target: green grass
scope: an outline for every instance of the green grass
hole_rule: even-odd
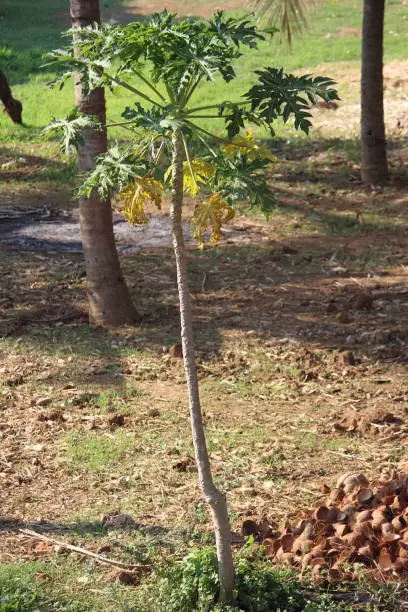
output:
[[[69,435],[66,439],[67,448],[66,450],[68,469],[72,472],[79,470],[90,472],[98,472],[112,469],[121,463],[125,464],[127,459],[134,451],[134,444],[130,435],[126,432],[119,430],[109,434],[109,436],[100,433],[94,434],[84,434],[76,433]]]
[[[70,24],[67,2],[63,0],[39,0],[33,12],[30,0],[4,0],[0,16],[0,69],[4,70],[13,88],[14,95],[24,103],[24,126],[13,125],[7,115],[0,113],[0,164],[11,161],[17,165],[9,170],[19,170],[19,159],[26,158],[21,173],[7,179],[7,186],[0,187],[0,192],[8,195],[12,191],[16,203],[37,203],[45,197],[50,204],[64,204],[70,199],[76,180],[75,160],[69,160],[60,151],[56,142],[43,139],[41,130],[55,118],[65,116],[74,105],[73,87],[69,82],[63,90],[50,89],[46,86],[54,77],[53,68],[44,67],[44,54],[64,44],[61,34]],[[282,66],[287,70],[329,75],[347,74],[349,70],[358,70],[360,56],[360,37],[352,33],[344,36],[340,29],[345,26],[357,29],[361,27],[361,3],[357,0],[339,3],[325,2],[312,7],[309,27],[302,37],[294,39],[292,51],[276,39],[261,44],[258,51],[246,51],[237,64],[238,77],[230,86],[219,79],[215,84],[205,83],[197,91],[192,104],[204,105],[227,99],[238,99],[251,85],[254,79],[253,70],[266,65]],[[406,57],[406,39],[407,15],[403,3],[391,1],[387,5],[385,35],[385,62]],[[134,103],[131,93],[122,91],[115,95],[107,93],[107,121],[117,121],[125,107]],[[338,84],[341,98],[354,101],[358,93],[358,86],[345,78]],[[353,219],[327,221],[329,233],[341,233],[349,231],[349,224],[353,225]],[[125,12],[129,2],[112,0],[104,3],[106,14]],[[292,128],[278,121],[275,132],[285,138],[304,138]],[[224,130],[224,121],[201,119],[202,127],[219,133]],[[111,138],[127,138],[127,132],[114,127],[110,132]],[[186,8],[187,1],[183,0],[180,4],[180,11]],[[31,172],[23,171],[26,166],[33,167]]]
[[[0,612],[36,612],[45,611],[84,612],[89,609],[85,601],[80,602],[65,594],[58,579],[62,577],[60,573],[62,568],[55,565],[51,566],[41,562],[27,562],[23,564],[16,563],[0,567]],[[62,572],[65,582],[77,573],[77,568],[69,567],[71,563],[65,563]],[[51,576],[55,580],[51,587],[50,582]]]
[[[58,559],[36,562],[14,563],[0,567],[0,612],[123,612],[127,611],[142,612],[143,606],[137,603],[138,598],[133,588],[125,587],[117,582],[104,580],[107,570],[95,565],[90,561],[84,561],[74,557],[59,557]]]
[[[2,11],[3,18],[0,22],[0,68],[5,70],[14,89],[15,96],[23,101],[26,127],[15,127],[6,116],[0,116],[0,137],[3,141],[26,142],[38,137],[39,129],[48,124],[53,118],[65,115],[74,104],[72,87],[68,85],[61,91],[48,89],[47,84],[52,78],[52,73],[41,67],[43,54],[61,45],[60,32],[70,25],[66,0],[39,1],[34,12],[30,0],[20,0],[17,4],[11,0],[4,0]],[[314,66],[325,63],[324,72],[330,76],[330,63],[345,62],[357,67],[360,56],[360,38],[353,34],[344,36],[339,34],[339,27],[357,28],[361,27],[361,3],[357,0],[342,3],[322,3],[313,8],[310,20],[310,27],[302,37],[295,40],[291,51],[276,41],[262,43],[258,52],[246,51],[239,61],[239,77],[229,86],[220,81],[215,84],[205,84],[197,91],[195,101],[201,104],[212,103],[231,97],[238,97],[249,88],[253,80],[252,72],[261,66],[269,65],[282,66],[288,70],[313,70]],[[392,2],[387,5],[385,35],[385,62],[400,58],[406,58],[406,33],[407,21],[406,10],[402,3]],[[108,119],[117,119],[125,105],[132,103],[132,97],[125,92],[117,96],[108,95]],[[209,123],[204,120],[201,125],[209,128]],[[119,6],[120,2],[116,1],[114,5]]]
[[[131,414],[125,429],[88,431],[80,420],[80,428],[55,438],[67,472],[81,477],[85,493],[77,502],[79,511],[93,521],[118,498],[122,509],[137,517],[174,505],[177,494],[185,501],[182,523],[186,530],[195,528],[203,541],[209,532],[199,530],[208,522],[208,512],[199,500],[186,498],[179,486],[190,486],[197,474],[175,472],[171,464],[192,451],[186,408],[174,410],[171,402],[160,404],[160,418],[131,424],[140,407],[145,411],[156,396],[147,383],[149,377],[171,381],[181,373],[161,362],[160,346],[177,341],[163,318],[155,297],[145,309],[155,315],[129,341],[114,333],[91,329],[85,325],[49,329],[35,326],[18,332],[23,339],[7,338],[2,346],[12,354],[19,351],[27,362],[52,356],[63,359],[75,353],[75,371],[67,364],[54,379],[55,386],[71,381],[88,390],[99,392],[96,398],[81,408],[81,416],[94,417],[112,410]],[[321,435],[288,429],[288,422],[304,428],[311,426],[290,410],[295,397],[300,405],[300,393],[292,384],[302,379],[300,366],[256,352],[250,354],[250,366],[243,366],[224,383],[218,373],[202,379],[203,403],[208,413],[208,437],[217,482],[232,495],[231,489],[254,483],[254,490],[261,492],[264,479],[274,482],[274,491],[279,491],[296,463],[291,459],[333,462],[333,452],[359,453],[361,443],[345,436]],[[0,67],[6,71],[17,97],[23,101],[26,127],[14,126],[6,116],[0,113],[0,155],[8,160],[30,155],[40,158],[36,174],[11,183],[25,197],[37,193],[40,197],[61,187],[68,193],[75,180],[75,164],[59,153],[56,142],[40,141],[40,130],[55,116],[63,116],[73,105],[73,93],[70,84],[62,92],[46,89],[53,72],[41,72],[42,53],[61,45],[60,31],[69,25],[66,0],[38,0],[34,11],[29,0],[4,0],[0,13]],[[149,601],[155,591],[148,577],[145,591],[105,581],[105,572],[87,560],[50,554],[45,562],[7,565],[0,568],[0,612],[45,610],[148,611],[142,595]],[[294,44],[292,52],[274,42],[261,45],[260,53],[246,53],[239,63],[241,73],[231,90],[237,94],[249,88],[252,70],[267,64],[330,75],[337,70],[358,69],[361,41],[356,35],[336,36],[342,26],[360,28],[361,3],[354,0],[342,3],[327,2],[314,6],[310,30]],[[352,214],[337,213],[335,198],[328,214],[324,202],[327,185],[319,179],[320,166],[312,161],[298,166],[297,171],[314,179],[304,185],[317,218],[310,219],[311,209],[285,209],[285,216],[301,217],[305,226],[325,234],[363,234],[366,228],[357,224]],[[236,275],[246,279],[260,252],[255,246],[214,250],[191,256],[190,267],[196,287],[200,289],[204,271],[210,272],[213,286],[221,288],[224,278],[212,271],[232,261]],[[130,561],[160,565],[161,559],[180,559],[180,553],[142,535],[115,534],[111,537],[123,544],[120,552]],[[387,5],[385,62],[406,57],[406,8],[398,1]],[[392,263],[393,251],[374,246],[355,250],[341,246],[335,256],[351,271],[367,272]],[[396,204],[389,214],[378,207],[363,219],[369,230],[376,223],[394,230],[401,212]],[[228,97],[227,86],[221,82],[204,86],[196,95],[201,105]],[[341,150],[349,161],[358,161],[357,141],[344,139],[331,149],[334,155]],[[124,106],[133,102],[129,96],[108,96],[108,118],[116,119]],[[138,261],[140,278],[146,278],[162,258],[144,255]],[[132,373],[144,377],[139,386],[128,388],[118,374],[125,373],[129,359]],[[206,327],[198,331],[200,349],[209,345],[215,331]],[[87,367],[94,361],[104,374],[91,387]],[[356,95],[357,88],[340,82],[340,92],[344,97]],[[290,256],[294,263],[305,266],[309,250]],[[241,403],[258,412],[244,420],[238,409]],[[276,233],[290,231],[281,221],[282,210],[277,210]],[[72,397],[63,405],[69,413],[78,414]],[[71,280],[72,287],[81,282],[82,263]],[[390,454],[391,463],[398,463],[402,451],[398,448]],[[95,532],[91,531],[85,546],[96,547]],[[52,287],[57,278],[50,274],[43,282]],[[331,404],[324,408],[317,404],[315,410],[329,412]],[[308,265],[323,266],[318,257]],[[285,148],[284,139],[273,144]],[[8,194],[10,183],[4,183],[4,192]],[[303,505],[302,492],[298,495],[299,505]],[[138,365],[148,364],[139,374]],[[148,499],[153,485],[158,488]],[[282,409],[288,411],[282,423]],[[240,516],[231,510],[235,522]]]

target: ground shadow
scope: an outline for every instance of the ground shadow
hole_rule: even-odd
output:
[[[65,45],[63,34],[71,27],[70,11],[65,0],[55,0],[48,2],[41,0],[36,3],[36,9],[33,13],[31,0],[19,0],[19,2],[7,2],[0,12],[0,38],[2,45],[0,52],[0,69],[4,71],[11,85],[24,83],[37,75],[55,73],[55,67],[47,64],[46,54]],[[122,0],[105,0],[101,4],[102,22],[107,23],[127,23],[133,21],[143,21],[149,18],[149,14],[130,9],[126,2]]]
[[[189,270],[193,299],[198,351],[201,358],[207,360],[217,359],[222,343],[221,337],[234,331],[251,334],[262,341],[289,339],[338,351],[351,343],[356,350],[371,354],[374,359],[393,359],[406,362],[408,334],[400,306],[406,295],[406,275],[402,271],[393,278],[388,265],[405,262],[405,233],[375,230],[376,248],[373,247],[373,230],[369,229],[352,236],[316,236],[312,234],[249,245],[228,244],[199,253],[191,248],[189,252]],[[84,272],[82,259],[74,255],[55,254],[47,265],[46,282],[41,283],[41,272],[37,278],[34,268],[28,276],[24,261],[30,260],[30,254],[14,253],[3,288],[1,332],[8,337],[18,336],[30,345],[37,345],[40,352],[54,351],[56,346],[70,345],[77,354],[91,352],[95,341],[105,356],[106,362],[120,358],[121,350],[111,348],[113,337],[110,332],[89,328],[86,323],[86,306],[83,292]],[[152,249],[124,260],[124,269],[134,296],[142,297],[142,322],[129,337],[126,350],[144,348],[161,354],[164,347],[179,341],[179,313],[172,251],[167,249]],[[370,293],[373,301],[366,306],[357,304],[359,294]]]
[[[101,537],[110,532],[138,532],[144,535],[158,537],[168,535],[170,530],[158,525],[152,525],[135,522],[132,524],[129,523],[123,526],[118,526],[106,525],[104,520],[98,521],[78,521],[70,523],[57,523],[47,520],[29,521],[10,519],[0,516],[0,532],[17,532],[21,529],[29,529],[41,534],[57,535],[56,534],[76,536],[83,536],[91,534],[94,537]]]

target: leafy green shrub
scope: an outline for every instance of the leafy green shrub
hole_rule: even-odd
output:
[[[23,588],[18,587],[14,589],[9,589],[5,592],[0,592],[0,612],[11,612],[34,611],[39,609],[38,605],[40,602],[39,594]]]
[[[219,586],[217,560],[215,549],[209,547],[192,552],[180,562],[167,568],[158,583],[158,594],[155,610],[174,612],[203,612],[209,610],[220,612],[333,612],[339,609],[329,596],[316,596],[316,601],[311,602],[303,593],[301,584],[290,570],[272,567],[261,548],[254,547],[251,543],[240,552],[236,561],[236,579],[233,606],[216,605]]]
[[[219,587],[217,555],[214,548],[207,547],[200,550],[195,551],[185,557],[181,563],[175,564],[166,569],[163,576],[159,582],[158,590],[159,600],[168,612],[190,612],[207,609],[215,600]]]

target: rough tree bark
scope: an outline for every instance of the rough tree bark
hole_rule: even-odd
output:
[[[362,48],[361,99],[361,171],[362,179],[365,183],[375,185],[382,185],[386,183],[388,176],[384,114],[383,77],[383,40],[384,18],[384,0],[364,0],[363,19]]]
[[[86,267],[90,320],[92,324],[108,327],[115,327],[136,321],[137,315],[131,302],[129,293],[121,271],[113,233],[112,212],[110,201],[101,199],[95,189],[89,198],[80,197],[79,206],[81,234]],[[83,143],[78,150],[78,166],[80,171],[89,171],[93,166],[93,159],[97,155],[107,151],[107,136],[105,128],[100,130],[83,130]],[[103,88],[96,88],[85,96],[79,83],[75,83],[75,101],[82,113],[97,116],[102,124],[106,123],[105,97]],[[72,27],[83,27],[100,22],[99,0],[70,0]]]
[[[0,72],[0,99],[4,106],[4,110],[10,117],[14,123],[21,124],[22,122],[22,104],[18,99],[13,98],[12,93],[5,75],[1,70]]]
[[[183,167],[184,149],[180,132],[175,131],[173,137],[172,182],[171,215],[173,242],[176,263],[180,310],[181,334],[184,362],[189,398],[189,405],[192,433],[200,487],[204,498],[210,507],[214,525],[219,566],[220,590],[220,600],[224,602],[231,601],[234,582],[234,571],[231,544],[231,532],[225,496],[214,485],[206,442],[201,410],[196,365],[191,300],[189,288],[187,265],[182,224],[183,184]]]

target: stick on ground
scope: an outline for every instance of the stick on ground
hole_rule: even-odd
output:
[[[116,560],[110,559],[88,550],[53,538],[28,529],[19,529],[18,532],[29,537],[35,538],[48,543],[60,546],[76,553],[93,558],[99,563],[116,567],[129,571],[140,570],[145,570],[150,568],[150,565],[139,564],[133,565],[124,563]]]

